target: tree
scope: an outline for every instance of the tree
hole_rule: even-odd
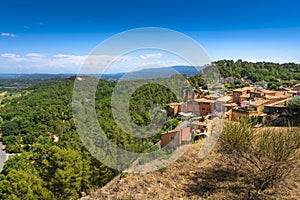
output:
[[[54,195],[46,188],[44,187],[45,185],[43,181],[37,176],[35,174],[29,173],[23,170],[18,170],[12,169],[5,178],[0,181],[0,199],[14,200],[21,199],[30,199],[34,200],[43,199],[47,200],[47,199],[51,200],[54,199]]]
[[[83,165],[82,158],[80,152],[68,149],[63,149],[56,146],[50,147],[49,155],[49,159],[47,165],[49,166],[47,167],[48,173],[46,179],[49,180],[49,187],[50,189],[58,199],[75,199],[80,197],[82,174]]]
[[[2,134],[3,136],[16,135],[19,133],[19,126],[17,122],[15,121],[5,121],[4,123],[3,121],[2,128]]]

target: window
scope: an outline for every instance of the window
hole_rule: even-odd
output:
[[[174,139],[174,136],[170,136],[170,141],[174,141],[175,137]]]

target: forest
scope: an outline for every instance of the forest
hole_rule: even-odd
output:
[[[256,63],[239,60],[235,61],[231,60],[221,60],[212,63],[217,66],[222,77],[225,78],[229,77],[233,77],[238,78],[232,83],[225,83],[226,88],[237,88],[245,86],[251,83],[263,83],[267,84],[269,89],[276,90],[280,89],[280,86],[287,87],[285,86],[290,86],[296,83],[300,82],[300,64],[292,63],[286,63],[282,64],[267,62],[256,62]],[[243,84],[242,78],[247,81]]]
[[[76,199],[87,193],[104,185],[120,172],[109,168],[91,156],[82,143],[76,131],[72,111],[72,92],[74,80],[64,80],[39,83],[26,89],[29,93],[9,101],[4,107],[0,109],[1,129],[2,140],[7,152],[15,154],[6,162],[0,175],[0,199]],[[110,107],[110,97],[116,83],[100,80],[96,94],[96,108],[98,120],[110,140],[122,148],[137,152],[148,151],[160,138],[159,132],[153,137],[142,141],[124,132],[115,124]],[[130,115],[136,123],[142,126],[149,124],[150,117],[147,111],[153,103],[160,103],[162,107],[171,102],[176,101],[176,97],[164,87],[157,84],[148,84],[137,89],[130,101]],[[175,119],[168,119],[161,131],[174,129],[179,121]],[[56,142],[54,138],[60,138]]]

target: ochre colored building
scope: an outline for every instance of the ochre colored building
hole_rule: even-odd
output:
[[[199,115],[199,102],[195,100],[191,100],[187,102],[183,102],[181,106],[181,112],[190,113],[188,112],[196,113],[194,114]]]
[[[167,111],[169,116],[177,116],[180,111],[181,113],[181,104],[183,103],[169,103],[171,104],[167,104]]]
[[[207,98],[202,98],[197,100],[199,103],[199,111],[201,116],[205,115],[209,115],[208,114],[213,112],[214,110],[214,105],[216,101],[215,100],[205,99]]]
[[[178,130],[167,131],[167,132],[161,134],[161,148],[163,148],[167,146],[173,142],[175,146],[180,146],[182,143],[182,141],[190,141],[191,139],[190,131],[190,127],[186,127]]]
[[[243,101],[248,99],[249,97],[250,99],[250,93],[254,92],[255,90],[255,88],[251,87],[243,87],[245,88],[237,89],[233,90],[233,102],[236,103],[241,103]]]

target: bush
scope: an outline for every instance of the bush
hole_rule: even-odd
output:
[[[300,143],[300,127],[280,129],[271,128],[257,129],[252,128],[249,124],[245,123],[227,122],[225,125],[221,139],[221,148],[228,159],[232,161],[232,165],[236,171],[236,173],[242,174],[247,182],[254,186],[255,192],[263,192],[273,186],[275,186],[289,174],[290,174],[293,168],[300,157],[299,153]]]
[[[293,109],[299,108],[298,109],[300,108],[300,96],[296,96],[291,99],[287,101],[287,107]]]
[[[230,153],[234,151],[241,151],[245,152],[248,151],[254,136],[254,133],[250,124],[245,123],[231,122],[227,122],[224,127],[223,130],[223,134],[221,138],[221,142],[224,147],[225,147],[226,151],[229,151]]]
[[[283,131],[279,131],[273,128],[274,129],[270,128],[262,131],[261,135],[259,139],[258,148],[260,154],[275,162],[287,162],[291,159],[294,160],[295,155],[297,158],[297,152],[295,151],[299,148],[300,140],[300,132],[299,128],[287,128],[289,129]]]

